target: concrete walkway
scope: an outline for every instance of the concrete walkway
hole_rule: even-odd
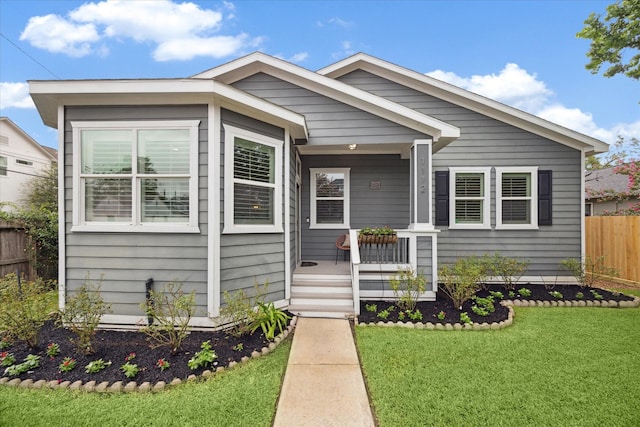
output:
[[[360,426],[375,426],[367,395],[352,334],[348,320],[338,319],[298,318],[291,350],[274,422],[275,427],[339,426],[343,427]]]

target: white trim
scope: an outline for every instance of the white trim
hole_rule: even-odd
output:
[[[413,220],[408,228],[412,230],[430,230],[434,229],[432,217],[433,215],[433,187],[432,152],[432,140],[428,139],[416,139],[411,147],[413,171],[413,182],[412,184],[413,192],[412,196],[413,200]],[[420,166],[418,163],[418,146],[423,145],[429,146],[428,153],[426,178],[427,182],[425,186],[419,185],[420,179]],[[422,222],[418,222],[418,203],[416,203],[420,192],[427,190],[428,210],[428,220],[426,223]]]
[[[554,276],[530,275],[520,277],[517,283],[515,284],[516,290],[528,284],[544,284],[553,285],[557,283],[560,284],[565,284],[578,285],[578,282],[574,276]],[[485,281],[486,283],[494,285],[500,285],[504,284],[504,280],[500,277],[490,276]]]
[[[64,126],[65,118],[64,114],[65,110],[63,106],[57,107],[57,120],[58,124],[57,128],[58,150],[58,213],[59,217],[58,222],[58,277],[58,305],[60,310],[64,310],[66,299],[66,243],[65,186],[65,143],[64,139],[65,131]]]
[[[196,233],[200,232],[198,225],[198,209],[199,201],[198,192],[199,172],[198,168],[199,142],[198,135],[200,120],[157,121],[153,120],[144,120],[140,121],[71,121],[72,130],[73,158],[73,173],[72,177],[73,193],[73,217],[72,232],[135,232],[172,233]],[[132,173],[122,177],[132,179],[132,210],[130,222],[114,222],[86,221],[85,214],[84,188],[82,181],[83,174],[80,169],[82,164],[82,149],[81,132],[86,129],[101,130],[110,130],[119,129],[130,130],[135,136],[135,129],[178,129],[189,130],[189,174],[178,175],[189,179],[189,218],[187,223],[170,222],[162,223],[142,222],[139,211],[140,199],[139,194],[139,177],[136,166],[137,162],[133,160],[137,157],[137,137],[135,137],[132,146]]]
[[[585,232],[586,234],[585,225],[585,207],[584,202],[586,198],[585,182],[583,168],[585,164],[585,150],[581,150],[580,155],[580,170],[581,174],[580,179],[580,222],[581,244],[581,259],[584,263],[586,260],[586,239]]]
[[[608,144],[591,137],[561,126],[525,112],[436,79],[426,75],[397,65],[363,53],[359,53],[317,71],[317,73],[334,79],[356,70],[360,69],[410,88],[512,125],[538,135],[579,150],[585,150],[587,155],[597,154],[608,150]],[[435,152],[442,147],[434,147]]]
[[[496,230],[538,230],[538,166],[534,167],[495,167],[496,175]],[[530,224],[503,224],[502,219],[502,175],[506,173],[526,173],[530,174]],[[517,198],[520,200],[525,198]]]
[[[226,124],[223,125],[225,135],[224,174],[225,178],[224,193],[224,234],[245,233],[283,233],[282,221],[283,175],[283,141],[250,131]],[[234,207],[234,146],[236,137],[248,140],[263,145],[274,147],[275,153],[274,183],[267,186],[274,189],[273,212],[273,224],[269,225],[235,224]]]
[[[397,298],[392,290],[387,289],[385,290],[360,290],[360,300],[366,301],[367,300],[378,300],[397,301]],[[418,296],[417,301],[434,301],[436,298],[436,292],[432,291],[426,291]]]
[[[219,203],[221,194],[220,187],[220,168],[221,141],[220,108],[215,101],[208,105],[208,144],[209,148],[207,165],[208,175],[208,200],[207,267],[207,309],[210,317],[218,317],[220,312],[220,216]]]
[[[449,229],[491,229],[491,219],[490,215],[491,199],[490,187],[491,179],[491,167],[450,167],[449,193],[450,195],[449,199],[450,222]],[[484,194],[483,199],[483,222],[480,224],[456,224],[455,204],[456,200],[455,193],[455,175],[464,173],[479,173],[483,174],[483,190]]]
[[[312,229],[350,229],[350,168],[310,168],[310,219],[309,228]],[[317,224],[316,197],[316,173],[342,173],[344,176],[344,186],[343,190],[344,194],[343,199],[343,223],[339,224],[335,223],[329,224]]]
[[[291,160],[290,146],[291,148],[290,136],[288,128],[285,128],[284,141],[284,192],[284,214],[283,218],[284,222],[284,247],[285,279],[285,299],[289,300],[291,292],[291,281],[293,272],[291,266],[291,209],[290,202],[291,196],[290,192],[291,170],[290,166]]]

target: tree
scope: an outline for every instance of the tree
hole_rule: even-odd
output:
[[[577,37],[591,40],[590,50],[587,54],[591,61],[585,67],[594,74],[598,73],[602,65],[606,63],[610,64],[609,68],[604,72],[604,77],[611,77],[621,73],[633,79],[640,79],[640,0],[620,0],[606,8],[607,13],[602,20],[601,15],[593,13],[584,21],[585,27],[578,33]]]
[[[23,200],[27,206],[35,208],[44,207],[51,211],[56,211],[58,204],[58,172],[57,163],[53,163],[50,167],[45,170],[42,175],[35,177],[26,183],[23,194]]]

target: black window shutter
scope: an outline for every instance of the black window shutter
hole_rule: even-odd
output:
[[[435,225],[449,226],[449,171],[435,171],[435,209],[436,213],[435,218]]]
[[[552,170],[538,170],[538,226],[552,225]]]

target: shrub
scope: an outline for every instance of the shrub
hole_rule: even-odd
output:
[[[141,306],[152,323],[142,328],[141,331],[147,335],[154,343],[153,347],[167,346],[171,348],[171,352],[174,353],[181,347],[183,341],[188,335],[189,322],[195,313],[196,309],[195,300],[195,290],[186,295],[182,290],[182,285],[173,282],[166,284],[161,292],[151,291],[149,301],[145,302]]]
[[[290,317],[283,311],[275,307],[273,302],[266,304],[262,302],[258,302],[258,310],[255,318],[251,326],[251,331],[252,333],[259,328],[261,328],[267,340],[271,341],[275,339],[276,328],[282,333]]]
[[[527,269],[529,264],[529,260],[519,260],[515,258],[505,257],[496,252],[493,257],[492,262],[492,269],[495,275],[500,277],[503,281],[504,287],[508,290],[514,290],[519,280]]]
[[[487,316],[491,313],[495,311],[494,300],[493,296],[489,296],[484,298],[476,297],[478,296],[472,296],[474,303],[471,308],[474,313],[481,316]]]
[[[452,301],[455,307],[462,311],[462,305],[478,291],[480,287],[480,283],[485,281],[487,273],[486,263],[476,257],[458,259],[453,266],[447,265],[441,266],[438,270],[438,274],[443,284],[442,290]]]
[[[38,343],[38,332],[49,317],[51,302],[50,294],[41,278],[34,281],[23,282],[14,274],[9,274],[0,280],[0,330],[4,330],[7,337],[13,340],[20,340],[26,342],[29,347],[34,348]]]
[[[201,350],[195,353],[195,354],[187,363],[189,368],[193,370],[197,369],[201,367],[205,367],[210,364],[214,362],[215,359],[217,359],[217,355],[211,347],[210,341],[206,341],[201,344]]]
[[[105,304],[99,292],[100,285],[94,287],[88,275],[84,283],[73,296],[67,298],[64,309],[60,311],[60,320],[66,326],[77,336],[76,345],[79,352],[86,354],[93,353],[92,338],[99,323],[102,316],[103,315],[111,312],[109,304]]]
[[[268,289],[268,281],[262,287],[257,283],[254,284],[254,297],[249,296],[243,289],[235,291],[231,293],[225,290],[223,294],[223,298],[226,304],[220,310],[221,316],[226,320],[231,322],[230,334],[236,337],[239,337],[250,332],[253,324],[257,316],[256,310],[253,308],[258,304],[263,302]]]
[[[398,306],[402,309],[413,311],[415,307],[419,296],[426,291],[426,281],[422,273],[417,273],[410,268],[407,269],[400,269],[397,274],[390,279],[390,285],[398,301]]]

